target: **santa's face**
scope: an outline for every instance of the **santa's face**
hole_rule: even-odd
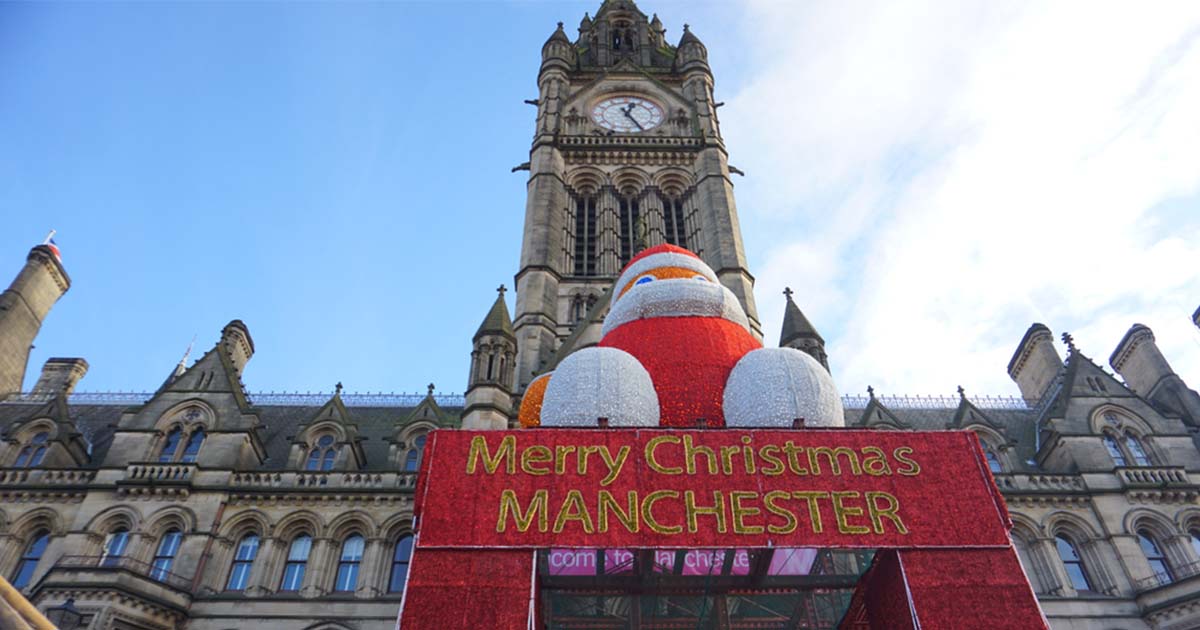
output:
[[[658,317],[715,317],[732,320],[748,329],[748,321],[740,303],[730,291],[718,282],[716,275],[702,260],[685,250],[671,248],[666,251],[649,250],[647,254],[631,262],[621,274],[614,286],[615,295],[612,307],[602,326],[602,335],[629,321]]]

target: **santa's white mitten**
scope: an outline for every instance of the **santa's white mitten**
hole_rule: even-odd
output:
[[[723,399],[723,410],[727,427],[764,427],[791,428],[796,419],[803,419],[805,427],[842,427],[845,423],[842,402],[831,377],[822,365],[806,353],[792,348],[764,348],[749,352],[737,362],[727,379]]]
[[[569,355],[555,369],[546,389],[541,408],[541,427],[596,427],[600,418],[606,418],[609,426],[630,427],[654,427],[659,425],[659,409],[658,398],[649,374],[634,356],[622,350],[608,347],[593,347],[580,350]]]

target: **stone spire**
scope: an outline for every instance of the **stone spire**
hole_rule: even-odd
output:
[[[71,283],[59,257],[57,248],[50,242],[35,247],[29,252],[26,263],[7,290],[0,294],[0,398],[21,391],[31,349],[42,323],[55,303],[69,288]]]
[[[828,372],[829,368],[823,339],[793,300],[793,291],[788,287],[783,292],[786,298],[785,314],[779,343],[779,347],[791,347],[807,353],[823,365]]]
[[[506,289],[502,284],[497,290],[498,296],[474,336],[463,421],[463,427],[473,429],[507,429],[512,406],[516,353],[516,339],[504,296]]]

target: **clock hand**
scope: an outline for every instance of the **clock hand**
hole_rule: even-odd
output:
[[[638,128],[640,130],[645,130],[635,118],[631,115],[632,105],[629,109],[622,109],[626,117],[630,119]]]

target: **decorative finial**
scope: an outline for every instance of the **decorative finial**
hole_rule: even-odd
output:
[[[868,393],[870,398],[873,399],[875,398],[875,391],[873,387],[869,385],[867,388]]]
[[[791,287],[785,287],[783,293],[786,297],[788,301],[792,301],[792,296],[794,292],[789,288]]]
[[[1073,337],[1069,332],[1064,332],[1061,337],[1063,342],[1067,345],[1069,351],[1072,352],[1076,351]]]
[[[563,22],[559,21],[558,23],[557,21],[557,30],[562,31],[563,29]]]
[[[428,396],[432,396],[435,389],[435,385],[433,383],[429,383],[427,386]]]
[[[503,297],[507,290],[504,284],[502,284],[496,289],[500,296]]]
[[[957,391],[959,395],[961,400],[965,400],[966,398],[965,394],[965,390],[960,384],[957,388]]]
[[[335,384],[335,396],[340,396],[341,393],[343,389],[343,385],[340,381]]]
[[[688,32],[690,27],[690,25],[685,23],[683,26],[683,30],[686,32]]]

